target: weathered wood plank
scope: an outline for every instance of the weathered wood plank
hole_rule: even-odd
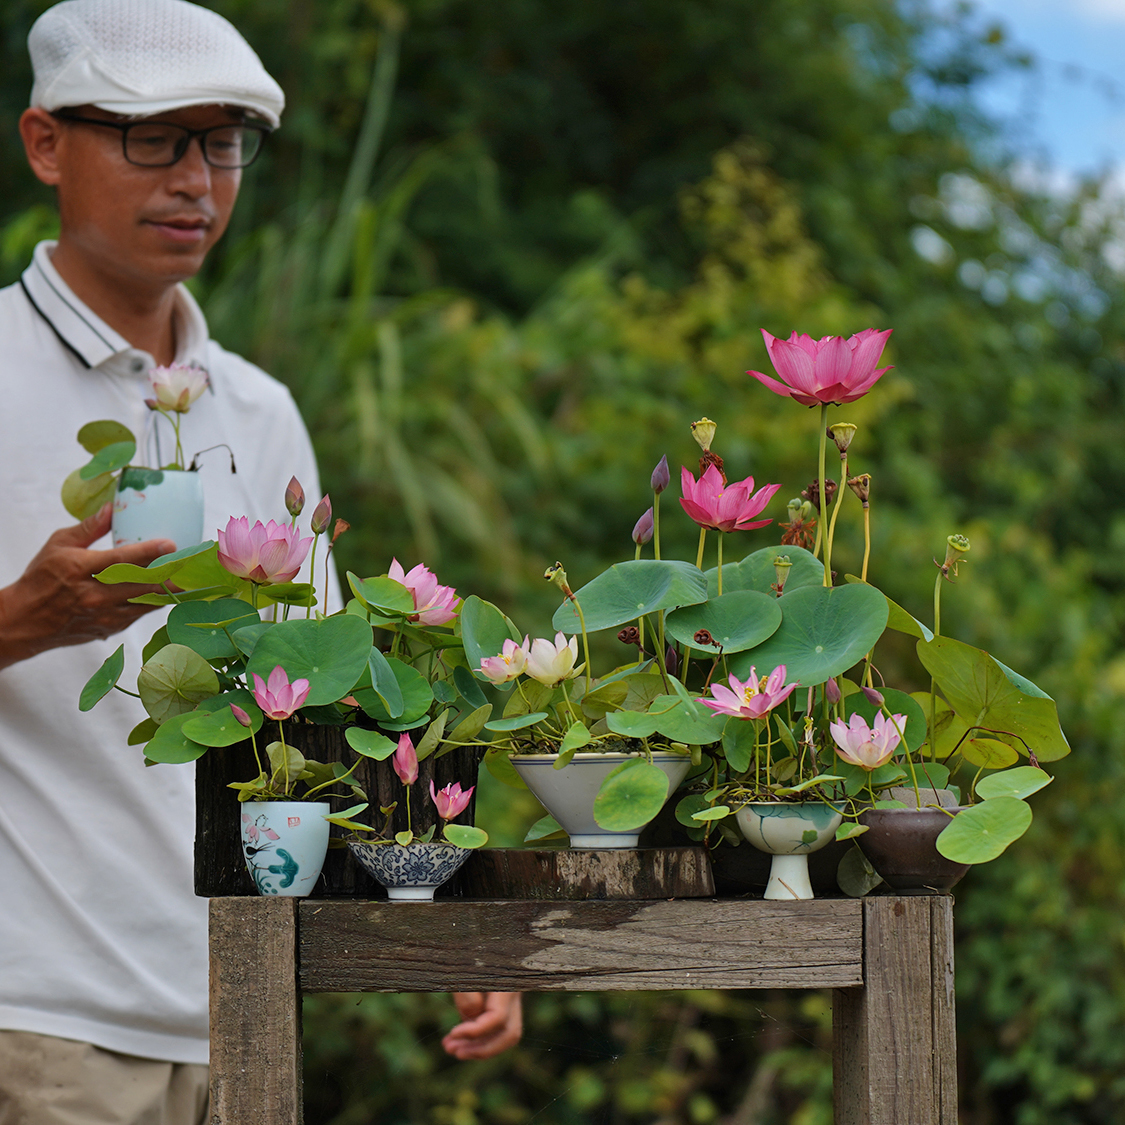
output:
[[[834,998],[834,1080],[836,1125],[956,1125],[955,1033],[953,1023],[951,911],[948,900],[937,896],[899,897],[877,896],[865,899],[865,988],[838,990]]]
[[[862,983],[863,903],[850,900],[795,902],[689,900],[646,903],[599,901],[547,904],[527,901],[414,903],[303,902],[300,907],[300,985],[307,991],[586,990],[709,988],[825,988],[857,986]]]
[[[211,1048],[209,1125],[301,1125],[303,1114],[300,996],[297,983],[296,899],[288,898],[253,898],[215,898],[210,905],[210,1020]]]
[[[665,847],[605,850],[561,848],[555,849],[483,849],[473,854],[462,869],[462,895],[467,898],[488,899],[532,899],[544,901],[617,900],[649,900],[675,898],[713,898],[715,889],[706,847]]]

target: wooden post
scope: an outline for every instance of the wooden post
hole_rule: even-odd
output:
[[[303,1113],[300,995],[297,982],[297,900],[292,898],[215,898],[210,903],[210,1125],[301,1125]]]
[[[864,899],[864,988],[837,989],[834,994],[834,1080],[836,1125],[957,1125],[956,1045],[954,1014],[952,900],[947,896],[890,897],[877,896]]]

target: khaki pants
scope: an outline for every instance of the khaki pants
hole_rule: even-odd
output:
[[[0,1030],[0,1125],[206,1125],[208,1097],[208,1067],[164,1062],[111,1052],[86,1043],[30,1033]]]

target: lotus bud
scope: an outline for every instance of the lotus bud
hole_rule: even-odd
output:
[[[839,422],[827,427],[827,436],[833,440],[842,456],[846,453],[857,431],[857,426],[849,423]]]
[[[669,645],[666,649],[665,658],[665,667],[669,675],[674,676],[678,675],[679,663],[679,659],[678,654],[674,646]]]
[[[248,713],[236,704],[230,704],[231,710],[236,720],[244,727],[248,728],[252,726],[252,721]]]
[[[830,705],[835,705],[840,702],[842,695],[839,685],[834,677],[830,677],[825,683],[824,687],[826,699]]]
[[[691,424],[691,430],[693,438],[705,453],[710,451],[717,427],[716,423],[705,417]]]
[[[404,785],[412,785],[418,779],[419,765],[415,748],[408,732],[402,732],[397,748],[392,757],[392,768]]]
[[[305,499],[304,490],[294,475],[290,480],[285,491],[285,505],[288,512],[294,519],[299,516],[304,507]]]
[[[664,491],[668,487],[670,480],[670,473],[666,454],[664,455],[653,471],[651,477],[651,486],[654,493],[658,495]]]
[[[883,694],[875,688],[868,686],[863,686],[861,689],[864,695],[871,703],[877,707],[882,707],[885,702]]]
[[[639,546],[647,543],[653,538],[654,524],[654,508],[649,508],[637,521],[632,532],[632,539]]]
[[[846,483],[849,488],[855,493],[862,503],[865,508],[869,506],[869,501],[871,478],[870,474],[864,473],[848,479]]]
[[[310,525],[314,534],[318,536],[326,532],[331,523],[332,513],[332,507],[330,497],[326,494],[314,509]]]
[[[783,592],[784,587],[792,566],[792,563],[788,556],[784,555],[775,556],[774,563],[775,573],[777,581],[774,588],[779,595]]]

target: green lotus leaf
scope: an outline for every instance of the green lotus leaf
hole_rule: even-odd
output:
[[[359,689],[354,692],[354,696],[367,714],[389,729],[411,729],[420,722],[426,721],[427,714],[433,701],[433,692],[425,677],[413,667],[396,658],[385,658],[401,692],[403,707],[400,715],[392,717],[378,694],[371,688]],[[366,630],[370,635],[370,628],[365,625]],[[370,652],[370,636],[368,636]]]
[[[636,738],[646,738],[654,734],[657,728],[656,716],[649,712],[635,712],[622,710],[608,713],[605,717],[605,721],[609,730],[614,733],[627,737]]]
[[[88,481],[106,473],[114,473],[128,465],[136,451],[136,444],[131,438],[128,440],[113,442],[99,449],[88,463],[79,470],[79,475],[82,480]]]
[[[751,590],[773,597],[774,592],[772,588],[777,581],[774,560],[779,557],[788,557],[791,564],[785,586],[787,592],[805,586],[823,586],[823,564],[804,548],[793,546],[770,546],[753,552],[738,562],[723,564],[723,595],[736,591]],[[706,572],[709,597],[718,596],[718,569],[714,568]]]
[[[706,581],[702,572],[692,565],[681,561],[662,560],[633,560],[613,565],[575,593],[583,611],[587,632],[594,632],[618,627],[641,616],[661,610],[667,611],[704,602],[707,597]],[[569,598],[553,615],[552,628],[575,635],[581,631],[578,615]]]
[[[77,439],[84,449],[92,455],[113,444],[135,443],[135,435],[122,423],[112,420],[104,419],[87,423],[78,431]]]
[[[402,716],[405,710],[405,703],[400,685],[393,669],[385,655],[373,644],[368,655],[368,666],[372,686],[389,718],[396,719]]]
[[[223,598],[212,601],[186,602],[174,607],[169,615],[166,628],[171,642],[187,646],[208,660],[221,660],[237,656],[239,651],[230,638],[238,629],[261,623],[259,612],[248,603],[237,599]]]
[[[124,669],[124,645],[122,644],[106,659],[84,686],[81,692],[79,702],[79,711],[84,712],[88,711],[115,687]]]
[[[247,677],[258,674],[265,680],[276,666],[284,667],[290,682],[303,678],[309,681],[310,689],[306,704],[314,706],[336,702],[350,693],[366,667],[372,644],[371,627],[361,618],[343,614],[339,614],[320,620],[308,619],[276,623],[258,639],[247,665]]]
[[[423,737],[417,744],[415,748],[418,761],[424,760],[437,750],[444,736],[446,724],[453,712],[449,710],[444,710],[434,719],[430,722]]]
[[[1004,668],[988,653],[953,639],[939,636],[930,641],[918,641],[917,650],[921,662],[937,683],[948,702],[965,724],[985,728],[979,735],[1003,733],[1021,738],[1020,753],[1032,750],[1040,761],[1052,761],[1068,755],[1070,748],[1060,727],[1055,703],[1030,682]]]
[[[488,840],[487,832],[477,827],[451,823],[444,826],[443,835],[448,842],[460,848],[473,849],[483,846]]]
[[[675,696],[661,696],[654,701],[650,711],[654,718],[657,732],[674,741],[692,745],[706,745],[716,742],[721,738],[728,719],[727,715],[716,713],[695,700],[686,701]]]
[[[727,723],[723,731],[722,740],[723,751],[730,768],[736,774],[745,773],[753,760],[758,722],[754,720],[744,719],[733,719]]]
[[[1012,843],[1024,834],[1032,822],[1032,810],[1027,803],[1012,796],[998,796],[965,809],[956,815],[937,837],[936,846],[939,853],[954,862],[966,864],[979,864],[995,859]]]
[[[683,644],[695,648],[705,655],[732,654],[755,647],[775,633],[782,620],[782,612],[776,597],[751,590],[728,592],[703,603],[683,608],[666,615],[665,633]],[[694,638],[700,629],[709,632],[718,647],[698,644]]]
[[[408,616],[414,614],[416,609],[413,597],[408,589],[402,584],[386,576],[361,579],[349,571],[346,576],[350,587],[358,600],[368,609],[388,614]]]
[[[104,473],[85,480],[81,475],[81,470],[74,470],[64,481],[61,492],[62,502],[68,513],[80,520],[86,519],[100,511],[106,504],[112,502],[116,487],[116,478],[110,473]]]
[[[822,683],[830,677],[839,675],[860,661],[874,646],[886,627],[888,608],[885,596],[874,587],[859,584],[839,587],[806,586],[787,592],[778,600],[784,618],[777,631],[761,645],[736,655],[729,662],[730,670],[740,679],[745,679],[753,666],[758,675],[766,675],[778,665],[786,665],[788,683],[796,681],[806,687]]]
[[[639,757],[623,763],[608,775],[594,800],[593,811],[595,822],[608,832],[627,832],[637,829],[650,822],[660,811],[668,796],[668,777],[660,768]]]
[[[883,882],[882,877],[875,871],[858,846],[849,847],[838,865],[836,875],[837,883],[843,893],[854,898],[862,897]]]
[[[457,665],[453,672],[453,679],[455,688],[460,695],[470,706],[481,707],[486,701],[485,696],[473,674],[466,668]]]
[[[1001,796],[1008,796],[1023,800],[1052,782],[1053,778],[1044,771],[1030,766],[1022,766],[982,778],[976,785],[976,793],[981,799],[991,800]]]
[[[463,602],[459,614],[461,637],[469,670],[480,679],[487,678],[477,674],[483,659],[499,655],[502,651],[504,642],[509,639],[519,643],[522,639],[515,626],[496,606],[475,596],[471,596]]]
[[[347,728],[345,732],[345,738],[351,748],[361,755],[378,761],[382,761],[390,757],[397,748],[397,742],[378,732],[353,726]]]
[[[1019,759],[1018,751],[1008,744],[997,739],[983,738],[968,738],[961,743],[960,753],[970,764],[984,769],[1001,770],[1014,765]]]
[[[511,788],[527,790],[527,786],[512,765],[508,752],[499,747],[490,747],[484,754],[483,763],[490,774],[497,780]]]
[[[559,747],[560,755],[573,752],[590,744],[592,740],[589,730],[583,723],[574,723],[567,731],[562,740]]]
[[[524,838],[523,843],[532,843],[547,839],[560,838],[565,838],[567,834],[554,818],[548,815],[535,822],[527,832]]]
[[[207,751],[208,747],[195,742],[184,735],[181,727],[197,713],[188,711],[173,717],[162,723],[153,738],[145,745],[144,754],[147,760],[155,763],[182,764],[197,760]]]
[[[145,663],[138,676],[138,689],[143,704],[150,717],[161,723],[195,709],[197,703],[219,693],[219,683],[215,672],[206,661],[192,649],[173,643],[164,647]]]
[[[491,716],[492,706],[487,701],[484,705],[474,710],[467,715],[456,725],[448,736],[448,741],[455,743],[467,742],[477,737]]]
[[[521,715],[489,721],[483,724],[483,729],[501,733],[516,731],[530,727],[548,717],[548,712],[540,711]]]
[[[209,747],[223,747],[247,740],[251,732],[235,718],[228,701],[221,709],[207,713],[196,712],[185,721],[181,728],[182,733],[193,741]]]

